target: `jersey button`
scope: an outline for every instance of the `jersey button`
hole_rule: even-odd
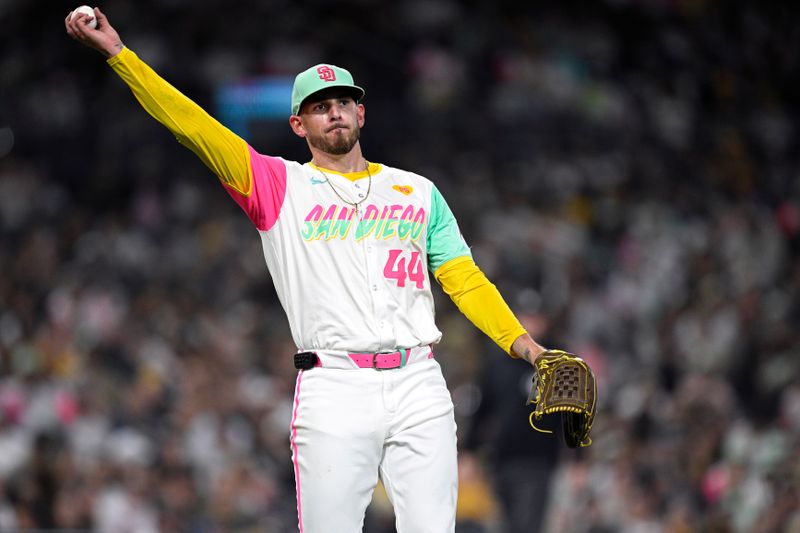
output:
[[[364,198],[364,195],[361,193],[359,193],[358,196],[360,198]]]
[[[372,285],[372,289],[373,291],[377,291],[377,285]]]

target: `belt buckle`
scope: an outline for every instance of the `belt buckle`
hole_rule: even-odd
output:
[[[372,368],[380,371],[385,370],[389,370],[399,368],[403,368],[407,363],[407,351],[402,349],[390,352],[380,352],[373,354]],[[399,363],[395,366],[381,368],[377,367],[377,357],[380,355],[392,355],[394,354],[398,354],[400,359],[399,358]]]
[[[391,352],[377,352],[379,353],[374,353],[372,356],[372,368],[377,371],[388,370],[392,368],[379,368],[377,365],[377,359],[379,355],[383,355],[389,353],[393,353]]]

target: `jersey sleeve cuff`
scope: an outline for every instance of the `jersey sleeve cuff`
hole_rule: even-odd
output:
[[[441,275],[445,273],[450,269],[464,262],[469,261],[473,261],[473,257],[466,255],[462,256],[459,256],[448,260],[438,267],[434,273],[434,278],[438,280]]]
[[[107,64],[112,67],[118,63],[126,59],[128,56],[134,54],[131,50],[124,46],[120,52],[106,60]]]

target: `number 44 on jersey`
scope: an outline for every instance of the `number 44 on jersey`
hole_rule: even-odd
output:
[[[416,289],[423,289],[425,277],[424,272],[424,267],[420,259],[420,254],[418,251],[410,252],[405,252],[400,249],[391,249],[383,271],[384,276],[388,279],[395,279],[398,287],[405,287],[407,279],[416,284]]]

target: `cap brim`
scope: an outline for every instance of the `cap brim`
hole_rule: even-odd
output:
[[[358,103],[364,98],[365,92],[363,88],[353,85],[339,85],[337,86],[330,86],[314,92],[305,97],[300,103],[297,110],[298,113],[306,103],[315,99],[324,100],[338,94],[346,94],[353,97],[354,100]]]

